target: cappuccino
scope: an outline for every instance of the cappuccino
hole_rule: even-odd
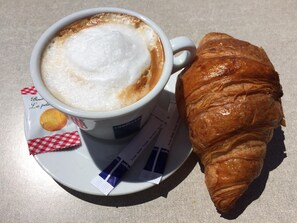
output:
[[[143,97],[155,86],[158,81],[163,69],[164,59],[163,47],[159,38],[152,28],[139,19],[133,16],[117,13],[101,13],[90,17],[81,19],[69,25],[59,32],[51,41],[44,50],[41,63],[41,74],[44,83],[53,96],[62,102],[72,107],[85,111],[109,111],[119,109],[129,105],[137,101]]]

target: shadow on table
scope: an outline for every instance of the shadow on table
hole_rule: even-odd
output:
[[[57,182],[59,185],[71,194],[85,201],[96,204],[101,205],[117,207],[136,205],[150,201],[162,196],[167,198],[167,194],[182,182],[191,172],[197,163],[197,157],[192,153],[184,164],[170,177],[162,182],[161,184],[143,191],[128,195],[118,196],[97,196],[85,194],[71,189]],[[284,141],[284,134],[280,126],[280,128],[275,129],[273,138],[267,147],[267,152],[262,171],[259,177],[253,182],[245,193],[238,201],[235,209],[229,213],[220,215],[224,218],[230,220],[235,219],[241,215],[252,202],[260,197],[265,188],[269,176],[269,172],[278,167],[286,157]]]
[[[166,198],[168,193],[181,183],[190,173],[193,169],[197,163],[197,159],[195,155],[191,154],[187,160],[178,170],[165,180],[160,183],[160,184],[150,188],[143,191],[132,194],[115,196],[101,196],[91,195],[79,192],[69,188],[57,182],[58,184],[68,192],[78,198],[91,203],[100,205],[117,207],[130,206],[139,204],[147,202],[155,199],[162,196]]]
[[[264,190],[266,185],[266,183],[269,177],[269,172],[273,170],[279,166],[286,157],[286,150],[284,142],[285,137],[283,131],[280,126],[274,131],[274,135],[271,141],[267,147],[267,151],[262,171],[260,175],[249,187],[249,188],[241,198],[237,202],[236,207],[233,211],[228,214],[222,216],[222,217],[230,220],[236,218],[241,215],[248,206],[250,204],[255,200],[259,198]]]

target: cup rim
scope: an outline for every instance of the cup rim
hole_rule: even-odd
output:
[[[61,111],[72,116],[88,119],[96,119],[94,120],[112,118],[128,114],[142,107],[151,101],[163,90],[171,75],[173,63],[173,57],[172,48],[169,40],[164,32],[157,24],[147,17],[137,12],[122,8],[110,7],[101,7],[99,8],[91,8],[75,12],[59,20],[49,27],[40,37],[34,47],[31,55],[30,64],[30,71],[33,83],[39,94],[51,105]],[[122,108],[110,111],[84,111],[65,104],[54,97],[46,88],[41,77],[40,64],[40,60],[44,49],[57,32],[66,26],[79,19],[104,12],[110,12],[126,14],[137,17],[150,26],[158,35],[161,40],[163,46],[164,56],[165,59],[162,73],[158,82],[150,92],[144,96],[144,97],[130,105],[126,106]]]

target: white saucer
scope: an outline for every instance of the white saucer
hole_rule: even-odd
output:
[[[105,195],[90,183],[92,179],[108,165],[116,156],[119,152],[128,142],[110,142],[97,139],[81,131],[80,134],[82,141],[82,145],[71,150],[59,151],[40,154],[34,156],[39,165],[53,178],[58,182],[74,190],[84,193],[94,195]],[[153,144],[152,143],[142,154],[117,186],[109,195],[110,196],[123,195],[138,192],[149,188],[155,186],[155,184],[150,183],[139,180],[138,176],[145,164],[152,148]],[[191,153],[192,149],[189,141],[186,127],[182,124],[177,133],[175,141],[169,155],[164,175],[162,180],[164,180],[174,173],[187,159]],[[174,93],[177,74],[173,74],[169,81],[159,100],[159,107],[167,107],[169,103],[169,98]]]

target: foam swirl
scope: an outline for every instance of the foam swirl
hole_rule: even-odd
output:
[[[156,44],[157,37],[153,30],[145,25],[135,28],[133,24],[101,23],[90,27],[86,27],[76,32],[62,36],[57,36],[48,46],[44,52],[41,66],[44,83],[54,96],[63,102],[73,107],[88,111],[105,111],[114,110],[126,106],[132,102],[123,100],[119,96],[126,88],[134,84],[140,79],[141,75],[149,69],[151,65],[151,56],[150,51]]]

